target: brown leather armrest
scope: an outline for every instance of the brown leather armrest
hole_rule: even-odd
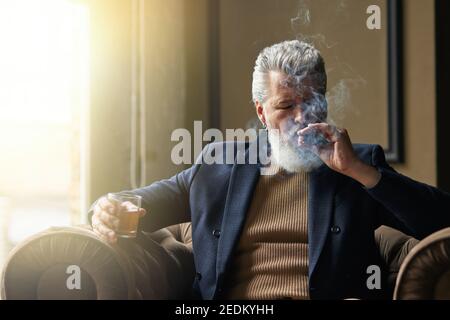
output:
[[[405,259],[400,269],[394,294],[394,299],[446,299],[450,299],[450,228],[446,228],[432,234],[421,241],[411,250]]]
[[[128,265],[121,255],[113,247],[102,241],[91,231],[84,227],[53,227],[32,236],[18,244],[9,254],[3,269],[1,283],[1,291],[2,299],[124,299],[133,298],[133,284],[129,276]],[[76,278],[68,279],[73,274]],[[75,286],[69,286],[68,282]],[[75,272],[73,268],[78,268]]]
[[[112,246],[100,239],[91,231],[89,226],[50,228],[31,237],[22,242],[11,251],[4,266],[1,282],[1,299],[164,299],[185,298],[191,289],[194,273],[192,253],[189,246],[176,240],[171,232],[162,228],[160,235],[166,235],[160,239],[150,234],[141,233],[136,239],[119,239],[118,244]],[[68,267],[73,265],[80,267],[81,289],[68,289],[66,283],[70,274],[67,273]]]

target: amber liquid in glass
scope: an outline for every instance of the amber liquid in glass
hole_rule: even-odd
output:
[[[128,211],[119,214],[119,225],[117,231],[117,235],[121,237],[129,238],[133,238],[136,237],[137,230],[139,219],[139,212],[137,211]]]

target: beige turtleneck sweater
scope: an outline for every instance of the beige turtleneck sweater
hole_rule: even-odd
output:
[[[308,280],[308,243],[307,222],[308,190],[308,174],[304,172],[289,174],[277,167],[271,167],[273,175],[261,175],[256,186],[243,231],[235,252],[230,275],[230,288],[227,293],[227,299],[282,299],[286,298],[301,299],[309,299]]]

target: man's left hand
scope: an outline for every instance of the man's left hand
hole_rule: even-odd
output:
[[[360,160],[354,151],[349,135],[346,129],[341,129],[326,123],[313,123],[298,132],[299,137],[298,142],[301,147],[306,147],[319,156],[324,163],[333,170],[350,177],[356,180],[368,188],[375,186],[381,178],[381,174],[373,167],[366,164]],[[325,144],[314,144],[308,145],[305,141],[304,136],[309,134],[321,135],[329,142]]]

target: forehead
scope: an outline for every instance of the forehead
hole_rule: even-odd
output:
[[[275,98],[295,98],[296,96],[300,96],[311,89],[312,89],[312,84],[309,78],[307,77],[302,80],[300,84],[296,83],[292,78],[283,72],[277,71],[269,71],[269,88],[270,96]]]

